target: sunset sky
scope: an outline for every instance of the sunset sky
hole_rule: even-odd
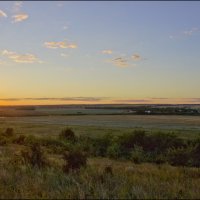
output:
[[[183,2],[177,1],[164,2],[160,1],[148,2],[96,1],[92,2],[48,1],[41,2],[37,1],[26,2],[0,1],[0,105],[43,104],[96,103],[200,103],[200,1],[193,2],[187,1]]]

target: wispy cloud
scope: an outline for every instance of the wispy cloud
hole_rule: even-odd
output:
[[[118,66],[121,67],[127,67],[128,65],[128,60],[122,57],[118,57],[118,58],[113,59],[113,63]]]
[[[183,34],[186,36],[191,36],[195,33],[200,32],[199,28],[192,28],[192,29],[184,31]]]
[[[68,28],[68,26],[66,25],[65,26],[64,25],[62,29],[64,30],[67,30]]]
[[[23,3],[22,1],[18,1],[14,2],[13,8],[13,12],[19,12],[22,7]]]
[[[7,16],[7,15],[4,11],[0,10],[0,17],[2,17],[6,18]]]
[[[18,53],[6,50],[3,50],[2,53],[3,56],[5,56],[11,60],[17,63],[40,63],[43,62],[39,60],[35,55],[27,53],[25,54],[18,54]]]
[[[113,100],[113,102],[118,103],[129,103],[127,104],[132,103],[148,103],[153,102],[151,100],[147,99],[122,99],[120,100]]]
[[[116,103],[133,104],[131,103],[136,104],[134,103],[143,104],[200,104],[200,98],[144,98],[142,99],[114,99],[113,102]]]
[[[13,20],[14,23],[21,22],[28,19],[29,15],[28,17],[28,14],[22,13],[24,14],[20,14],[14,15],[12,16]]]
[[[116,66],[121,68],[125,68],[131,66],[136,66],[135,62],[138,61],[145,60],[140,54],[136,53],[132,54],[131,56],[129,55],[116,53],[115,51],[114,55],[112,50],[104,50],[100,53],[107,54],[113,54],[115,57],[112,59],[106,60],[106,62],[109,62]]]
[[[141,55],[137,54],[134,54],[131,56],[132,60],[136,61],[140,61],[142,59]]]
[[[67,43],[66,41],[62,41],[60,42],[45,42],[44,44],[46,48],[56,49],[59,48],[69,48],[73,49],[77,48],[77,45],[73,43]]]
[[[112,54],[114,52],[111,50],[104,50],[103,49],[102,54]]]
[[[106,98],[104,97],[70,97],[56,98],[52,98],[41,97],[37,98],[0,98],[0,101],[19,101],[26,100],[30,101],[28,100],[33,101],[31,100],[36,101],[79,101],[86,102],[91,101],[89,102],[93,101],[92,102],[104,100]]]
[[[120,67],[120,68],[124,68],[129,66],[128,61],[126,58],[121,57],[117,57],[117,58],[110,60],[109,62],[113,63],[114,65]]]
[[[198,33],[200,33],[200,29],[196,27],[189,29],[181,32],[177,34],[171,35],[168,37],[171,39],[179,39],[187,37],[190,37]]]
[[[65,53],[64,53],[59,54],[63,57],[68,57],[69,55]]]

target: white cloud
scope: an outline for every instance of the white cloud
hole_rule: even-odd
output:
[[[41,63],[43,62],[39,60],[35,55],[27,53],[25,54],[18,54],[18,53],[6,50],[3,50],[2,53],[3,56],[5,56],[11,60],[17,63]]]
[[[114,52],[111,50],[104,50],[103,49],[102,54],[112,54]]]
[[[4,11],[0,10],[0,17],[2,17],[6,18],[7,16],[7,15]]]
[[[44,44],[46,48],[50,48],[54,49],[61,48],[70,48],[74,49],[77,48],[77,45],[73,43],[67,43],[66,41],[63,41],[59,42],[45,42]]]
[[[70,55],[63,53],[59,54],[63,57],[68,57]]]
[[[15,20],[13,20],[14,23],[23,21],[28,19],[29,15],[28,17],[28,14],[24,14],[26,13],[22,14],[18,14],[11,17]]]

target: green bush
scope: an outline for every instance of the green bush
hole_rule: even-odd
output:
[[[108,157],[113,158],[115,159],[120,157],[121,156],[121,152],[120,147],[117,143],[114,143],[110,145],[107,149],[107,153]]]
[[[168,149],[167,154],[167,159],[170,164],[176,166],[186,166],[191,165],[191,148],[186,148],[180,147],[182,148],[176,148],[178,149],[172,148]]]
[[[200,167],[200,139],[197,139],[194,143],[194,147],[192,151],[192,157],[191,155],[192,159],[192,165],[196,167]]]
[[[4,137],[6,136],[0,135],[0,145],[3,145],[1,146],[8,144],[6,143],[10,143],[9,142],[8,138]]]
[[[4,135],[8,137],[12,137],[14,134],[14,129],[12,128],[7,128],[5,131]]]
[[[143,147],[145,151],[149,151],[157,153],[162,153],[167,151],[167,149],[171,148],[175,148],[184,147],[184,141],[177,137],[175,134],[171,133],[166,133],[158,132],[151,135],[148,135],[145,139],[144,144],[143,142]]]
[[[130,158],[133,162],[137,164],[141,163],[145,161],[145,155],[144,151],[142,147],[137,145],[134,145],[134,149],[131,151],[131,155]]]
[[[26,136],[24,140],[24,144],[25,144],[29,146],[36,145],[34,144],[39,145],[39,139],[36,137],[32,135],[27,135],[29,136]]]
[[[67,150],[69,149],[70,145],[71,144],[67,144],[67,143],[60,140],[56,138],[50,138],[44,137],[46,138],[40,138],[39,141],[40,145],[45,147],[49,149],[47,150],[52,153],[62,153]]]
[[[39,168],[40,168],[44,167],[48,165],[48,163],[43,151],[42,150],[40,146],[41,145],[35,144],[33,145],[32,145],[30,149],[26,150],[22,150],[21,153],[22,158],[23,156],[24,162],[25,164],[29,164],[34,167],[37,166]]]
[[[63,154],[63,158],[65,162],[64,167],[63,165],[63,170],[66,174],[67,173],[70,171],[76,171],[80,169],[81,167],[85,167],[87,163],[87,157],[85,153],[80,151],[76,149],[71,149],[73,150],[67,151]]]
[[[109,134],[106,134],[102,136],[97,138],[92,138],[92,149],[94,153],[95,156],[101,156],[105,157],[107,154],[107,150],[109,146],[110,146],[112,142],[112,138],[113,136]]]
[[[60,139],[67,141],[73,142],[77,141],[77,139],[74,132],[69,128],[65,128],[67,129],[62,130],[60,134],[59,135]]]
[[[157,154],[154,160],[155,163],[158,164],[163,164],[167,162],[167,160],[166,155],[160,154],[158,156]]]
[[[141,130],[135,130],[134,132],[130,133],[126,133],[119,136],[118,137],[116,140],[120,148],[121,154],[121,156],[128,159],[129,157],[130,159],[130,154],[134,147],[134,145],[137,145],[143,147],[146,136],[145,131]]]
[[[25,142],[26,136],[22,135],[19,135],[15,137],[12,141],[13,143],[21,145],[26,143]]]

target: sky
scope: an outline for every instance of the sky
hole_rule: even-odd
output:
[[[142,103],[189,103],[193,104],[200,103],[200,2],[196,1],[124,1],[43,1],[0,1],[0,105],[64,104],[91,103],[91,104],[112,103],[138,104]]]

